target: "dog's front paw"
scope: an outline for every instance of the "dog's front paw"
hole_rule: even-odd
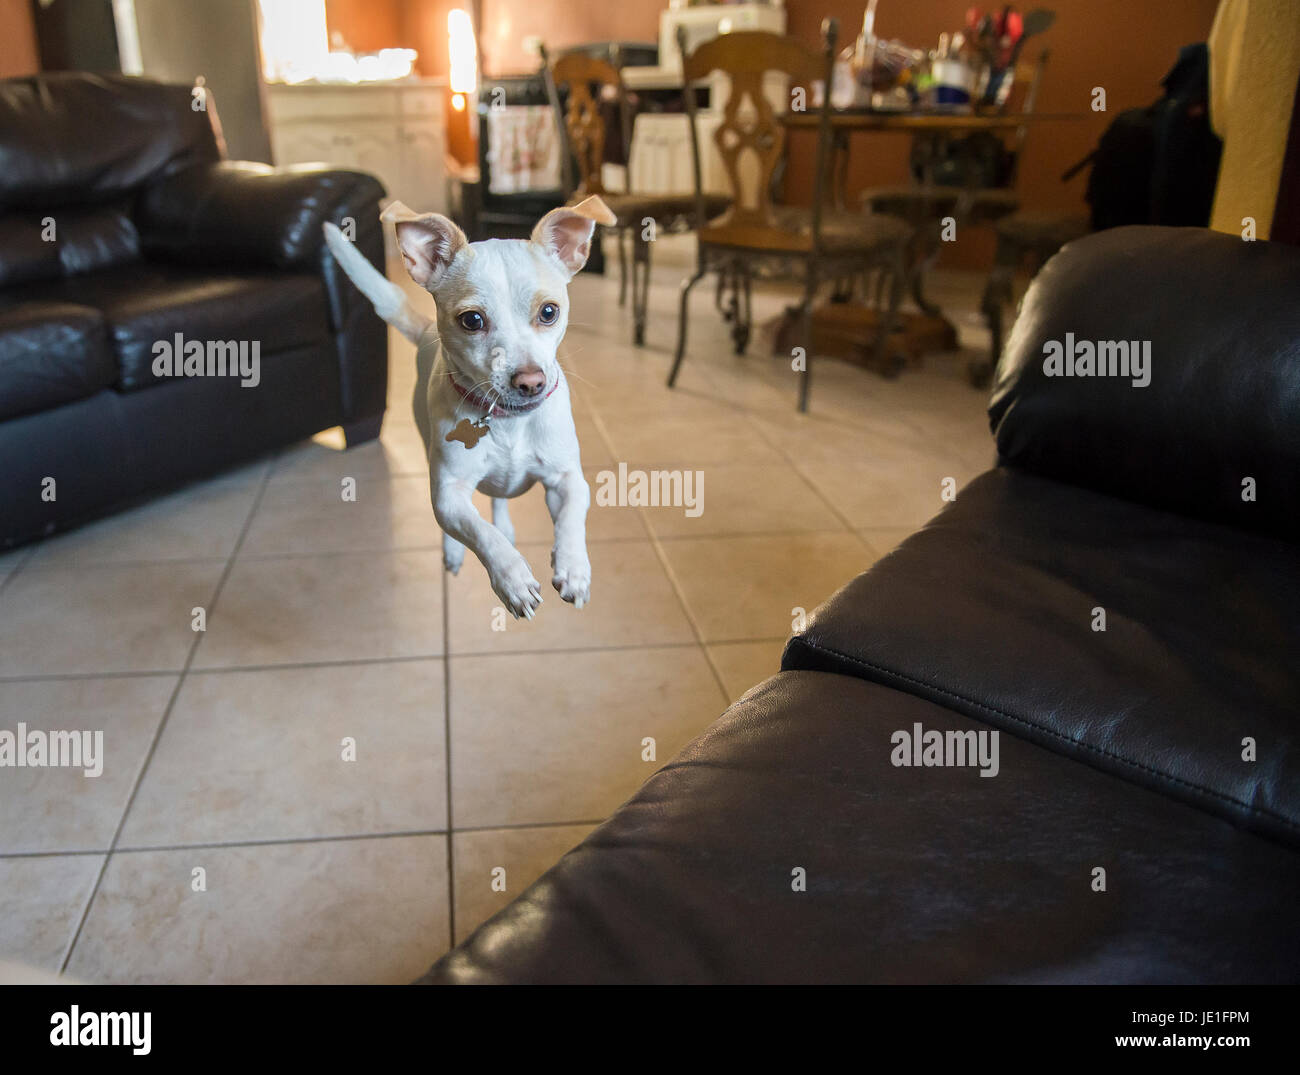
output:
[[[501,568],[489,572],[493,590],[515,618],[531,619],[542,602],[540,583],[534,578],[528,564],[520,555],[515,560]]]
[[[444,534],[443,539],[444,566],[453,576],[457,575],[463,563],[466,553],[466,547],[460,542]]]
[[[580,556],[568,555],[552,551],[553,575],[552,584],[563,600],[580,609],[590,600],[591,567],[585,553]]]

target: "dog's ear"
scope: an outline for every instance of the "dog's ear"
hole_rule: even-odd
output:
[[[596,224],[611,226],[617,223],[617,218],[598,196],[592,196],[575,206],[558,208],[547,213],[536,226],[530,239],[556,255],[571,277],[583,268],[589,256],[591,242]]]
[[[395,224],[397,242],[406,268],[414,281],[425,289],[432,289],[460,250],[469,244],[465,234],[453,221],[437,213],[416,214],[400,202],[394,201],[381,213],[381,219]]]

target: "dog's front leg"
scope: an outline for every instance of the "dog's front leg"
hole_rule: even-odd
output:
[[[563,599],[581,609],[590,598],[591,569],[585,542],[585,520],[590,501],[589,488],[580,470],[565,471],[554,483],[546,486],[547,505],[554,523],[555,540],[551,556],[553,571],[553,585]]]
[[[438,523],[444,532],[473,551],[487,570],[493,590],[515,617],[531,619],[541,602],[541,588],[524,558],[500,531],[483,519],[473,504],[471,487],[463,481],[449,480],[439,484],[434,497],[434,510]]]

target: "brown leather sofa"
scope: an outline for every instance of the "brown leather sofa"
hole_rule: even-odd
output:
[[[386,330],[322,246],[321,222],[355,220],[357,245],[380,266],[383,250],[377,207],[384,190],[371,176],[319,167],[283,168],[226,161],[213,111],[195,109],[191,88],[120,77],[57,73],[0,81],[0,549],[88,520],[135,498],[192,480],[341,423],[350,444],[379,433],[386,400]],[[227,358],[226,343],[245,343],[249,363],[257,343],[258,377],[176,376],[155,371],[159,342],[174,344],[201,342],[206,357]]]
[[[1113,229],[1065,247],[1033,283],[1000,365],[989,412],[1000,460],[924,528],[825,603],[785,649],[782,672],[750,691],[571,853],[428,972],[425,983],[644,982],[1274,983],[1300,980],[1300,392],[1300,250],[1191,229]],[[1049,376],[1045,361],[1069,340],[1150,342],[1150,376]],[[969,761],[998,734],[996,765],[924,765],[931,732],[943,735],[930,760]]]

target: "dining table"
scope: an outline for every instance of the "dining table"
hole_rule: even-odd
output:
[[[993,132],[1021,132],[1031,125],[1081,121],[1087,114],[1031,111],[892,111],[862,108],[833,110],[829,117],[832,138],[829,177],[830,202],[835,209],[848,210],[847,181],[851,148],[854,135],[901,134],[940,141],[980,131]],[[899,346],[887,369],[878,371],[892,376],[906,360],[916,361],[926,352],[957,350],[957,329],[924,294],[924,275],[935,259],[933,250],[916,261],[908,287],[919,310],[900,312],[895,331],[899,336]],[[876,337],[878,310],[839,294],[813,311],[814,344],[818,351],[871,366],[874,349],[863,345]],[[790,111],[779,117],[787,131],[817,133],[821,123],[821,110]],[[786,348],[796,330],[797,318],[788,310],[770,333],[776,349]],[[925,172],[916,185],[923,192],[933,179]]]

